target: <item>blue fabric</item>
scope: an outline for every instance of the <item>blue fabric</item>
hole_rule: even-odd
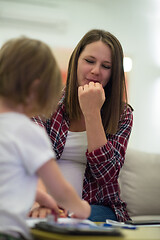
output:
[[[89,218],[88,219],[95,222],[106,222],[106,219],[109,219],[117,221],[117,218],[114,212],[111,208],[107,206],[95,205],[91,205],[91,214]]]

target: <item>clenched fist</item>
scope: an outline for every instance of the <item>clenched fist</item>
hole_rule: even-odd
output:
[[[97,82],[91,82],[88,84],[83,85],[85,86],[79,86],[78,90],[78,94],[79,102],[82,112],[84,116],[89,116],[93,114],[95,114],[96,111],[99,111],[100,112],[102,106],[105,100],[105,95],[104,90],[101,84]]]

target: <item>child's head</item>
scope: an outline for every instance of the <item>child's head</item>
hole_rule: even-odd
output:
[[[9,105],[15,106],[21,104],[27,108],[29,103],[32,111],[28,114],[42,114],[47,115],[53,111],[59,97],[62,82],[61,81],[61,76],[59,68],[53,55],[51,51],[47,45],[41,41],[24,37],[13,39],[6,42],[2,47],[0,51],[0,95]]]

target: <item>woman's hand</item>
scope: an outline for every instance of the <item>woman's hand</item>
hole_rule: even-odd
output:
[[[84,116],[89,116],[94,115],[97,111],[100,112],[102,106],[105,100],[105,95],[104,90],[101,84],[96,82],[97,83],[91,82],[90,83],[83,86],[79,86],[78,90],[78,94],[80,106]]]

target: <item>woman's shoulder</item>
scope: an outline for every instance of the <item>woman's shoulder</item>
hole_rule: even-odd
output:
[[[132,106],[130,104],[126,103],[124,103],[123,106],[122,116],[124,114],[130,114],[128,113],[132,114],[134,110]]]
[[[126,103],[125,103],[123,107],[123,110],[120,118],[120,122],[122,122],[128,120],[133,121],[133,112],[134,110],[130,104]]]
[[[64,104],[65,99],[65,95],[64,92],[58,104],[56,111],[54,112],[49,120],[51,123],[51,125],[56,122],[56,123],[60,124],[65,121],[66,122],[68,123],[69,122],[69,118],[66,111],[65,102]]]
[[[133,112],[134,111],[133,107],[129,104],[127,102],[126,106],[128,110],[129,111]]]

